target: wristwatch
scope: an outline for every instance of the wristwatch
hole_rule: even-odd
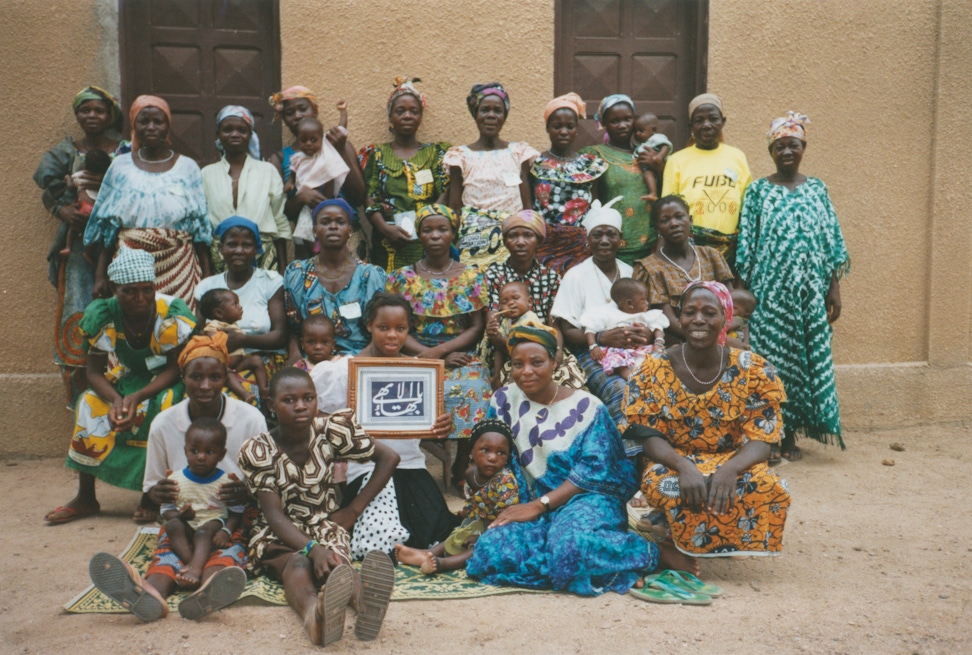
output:
[[[549,512],[551,510],[550,503],[550,499],[548,495],[544,495],[539,498],[539,501],[543,507],[545,512]]]

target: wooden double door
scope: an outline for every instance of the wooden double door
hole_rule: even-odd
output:
[[[600,141],[592,116],[602,99],[610,94],[621,93],[629,95],[635,103],[635,115],[649,111],[659,116],[660,128],[672,141],[676,150],[683,147],[689,135],[687,109],[690,99],[705,90],[707,57],[708,0],[558,0],[556,7],[555,91],[557,96],[574,90],[587,102],[589,119],[581,123],[578,147]]]
[[[168,102],[173,113],[172,140],[177,151],[204,164],[217,160],[215,117],[221,108],[230,104],[243,105],[253,113],[264,156],[268,156],[280,148],[280,128],[271,125],[272,111],[268,103],[269,96],[280,88],[280,58],[278,1],[272,0],[121,0],[119,25],[122,63],[122,96],[126,107],[140,94],[158,95]]]

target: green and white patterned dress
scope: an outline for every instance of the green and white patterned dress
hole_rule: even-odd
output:
[[[782,408],[785,430],[789,435],[810,437],[824,443],[843,445],[831,347],[832,330],[827,318],[825,299],[834,273],[839,278],[849,272],[850,262],[836,214],[825,185],[820,179],[808,177],[805,183],[792,190],[762,178],[751,185],[746,193],[741,214],[737,258],[737,271],[757,299],[757,307],[750,321],[752,350],[773,363],[784,383],[788,401]]]

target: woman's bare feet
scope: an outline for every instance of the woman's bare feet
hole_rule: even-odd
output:
[[[659,570],[669,569],[687,572],[697,576],[700,574],[700,565],[698,559],[685,554],[678,550],[675,546],[673,542],[667,541],[665,542],[660,542],[656,544],[659,550]]]
[[[430,552],[427,552],[427,556],[420,566],[423,573],[427,575],[435,575],[439,570],[439,561],[437,557]]]
[[[422,567],[428,555],[432,555],[430,551],[408,547],[402,544],[396,544],[394,547],[395,558],[400,563],[408,565]]]
[[[311,641],[315,645],[321,645],[322,632],[324,592],[323,589],[318,594],[316,604],[310,606],[307,610],[303,618],[303,625]]]
[[[191,567],[185,566],[176,575],[176,581],[179,586],[184,589],[193,589],[199,586],[201,575],[201,571],[194,571]]]

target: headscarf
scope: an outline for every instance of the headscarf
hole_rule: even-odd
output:
[[[720,282],[716,281],[696,281],[688,284],[683,291],[679,303],[679,314],[686,299],[691,291],[697,288],[704,288],[713,293],[719,301],[723,309],[725,321],[718,338],[719,345],[725,345],[730,324],[733,317],[733,306],[731,294],[726,286]]]
[[[475,424],[471,431],[468,444],[472,445],[481,435],[492,432],[501,434],[506,438],[511,446],[514,438],[511,428],[503,421],[495,418],[481,420]]]
[[[316,222],[316,219],[320,211],[329,206],[336,206],[342,209],[347,215],[350,223],[355,223],[358,219],[358,214],[350,204],[342,198],[338,197],[331,199],[327,199],[318,204],[312,211],[312,220]]]
[[[150,95],[139,95],[133,102],[130,108],[129,113],[130,125],[132,126],[131,137],[131,148],[134,153],[140,149],[141,145],[134,127],[137,116],[144,108],[153,107],[160,109],[166,116],[171,128],[172,118],[171,112],[168,103],[163,99],[159,97]],[[165,141],[168,144],[172,143],[168,134]]]
[[[413,78],[405,76],[398,76],[392,81],[395,87],[388,99],[386,108],[389,115],[391,114],[392,106],[396,99],[404,95],[411,95],[419,101],[424,111],[427,104],[426,96],[414,87],[414,83],[422,81],[418,78]]]
[[[615,94],[605,97],[601,102],[597,111],[593,116],[599,130],[605,130],[602,123],[605,113],[614,106],[620,103],[624,103],[629,105],[633,112],[635,107],[633,100],[627,94]]]
[[[251,130],[251,135],[248,148],[248,154],[256,160],[261,160],[261,152],[259,142],[259,138],[254,128],[254,118],[251,112],[247,108],[236,105],[226,105],[218,114],[216,120],[217,132],[222,121],[229,117],[238,117],[244,120],[249,126]],[[221,154],[225,154],[224,148],[218,138],[216,144],[217,148]]]
[[[688,112],[690,121],[695,110],[699,107],[706,104],[715,106],[723,114],[723,106],[718,96],[714,94],[706,93],[697,96],[690,101],[688,108]]]
[[[566,108],[571,110],[581,119],[586,118],[586,104],[580,96],[572,91],[566,94],[553,99],[547,103],[544,113],[545,124],[554,112],[560,109]]]
[[[805,126],[810,123],[809,118],[801,113],[790,110],[787,112],[787,116],[774,119],[767,134],[768,143],[771,144],[778,139],[788,137],[795,137],[806,143],[806,130]]]
[[[453,231],[457,231],[459,227],[459,219],[455,212],[447,206],[442,204],[434,203],[422,207],[416,212],[415,223],[415,227],[417,232],[422,221],[431,216],[442,216],[448,219],[453,228]]]
[[[622,217],[619,211],[611,206],[618,201],[623,199],[623,196],[618,196],[602,206],[599,200],[594,200],[588,212],[583,220],[583,225],[589,235],[596,227],[603,226],[609,226],[615,228],[620,234],[622,231]]]
[[[220,331],[216,331],[211,334],[194,336],[189,340],[178,357],[177,364],[180,370],[184,370],[188,363],[199,358],[210,357],[218,360],[226,367],[230,361],[227,347],[227,333]]]
[[[525,209],[511,215],[505,219],[502,225],[502,234],[504,235],[510,230],[517,227],[525,227],[536,233],[541,241],[545,240],[546,232],[546,223],[541,214],[533,210]]]
[[[493,95],[498,96],[503,102],[505,109],[505,113],[508,114],[510,109],[510,103],[508,95],[503,86],[498,81],[485,84],[478,84],[473,86],[466,100],[471,115],[475,118],[479,107],[486,96]]]
[[[92,85],[84,88],[76,94],[72,102],[72,108],[75,114],[81,105],[86,102],[91,100],[95,100],[103,102],[107,104],[109,109],[110,125],[114,130],[121,130],[122,126],[122,116],[120,103],[112,94],[100,87]]]
[[[555,358],[558,347],[557,331],[554,329],[541,324],[531,322],[521,325],[512,328],[507,338],[507,347],[511,353],[516,345],[525,342],[530,342],[539,344],[547,351],[551,358]]]
[[[252,232],[255,240],[256,248],[256,254],[259,255],[263,254],[262,241],[258,225],[252,221],[239,215],[234,215],[225,219],[213,229],[213,233],[217,238],[222,239],[223,235],[231,228],[243,228]],[[253,265],[256,266],[256,260]]]
[[[151,253],[144,250],[122,246],[118,249],[117,254],[106,270],[110,281],[116,285],[150,282],[154,282],[156,278],[155,265],[155,260]]]
[[[319,103],[317,97],[306,87],[297,85],[274,94],[269,99],[269,104],[273,107],[274,111],[273,122],[277,122],[282,116],[286,101],[303,98],[308,100],[313,107],[315,112],[319,111]]]

